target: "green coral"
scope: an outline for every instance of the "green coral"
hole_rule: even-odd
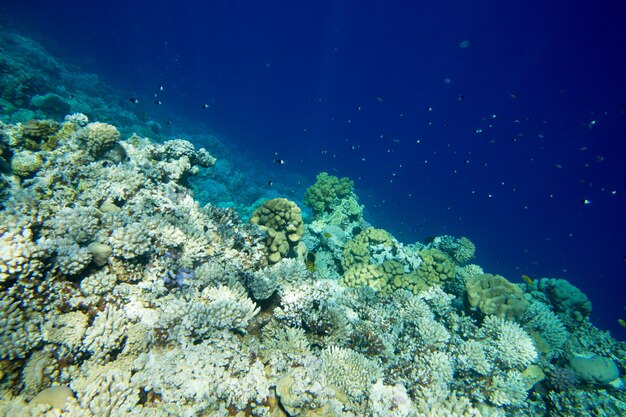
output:
[[[420,252],[420,258],[422,259],[422,263],[416,272],[418,279],[431,285],[435,284],[439,284],[448,279],[454,277],[455,273],[454,266],[447,256],[442,252],[436,249],[429,249]]]
[[[275,198],[264,202],[262,206],[255,211],[250,219],[251,223],[260,225],[267,233],[266,245],[268,252],[268,263],[273,264],[278,262],[283,258],[288,256],[290,251],[298,244],[303,232],[303,222],[300,208],[295,203],[284,198]]]
[[[43,163],[41,158],[38,153],[33,152],[25,150],[27,151],[22,151],[14,155],[11,161],[11,169],[14,174],[20,177],[24,178],[29,177],[35,174],[41,167]]]
[[[330,175],[324,171],[317,175],[315,184],[308,188],[305,193],[304,200],[305,205],[311,208],[316,216],[322,215],[324,213],[331,213],[335,200],[340,200],[349,196],[353,190],[354,182],[348,178],[340,178]]]
[[[346,271],[339,281],[340,285],[348,287],[353,287],[368,286],[378,291],[382,291],[387,287],[388,277],[383,267],[384,266],[360,263],[355,265]]]
[[[366,285],[385,293],[389,293],[401,289],[405,289],[416,294],[433,285],[439,284],[445,280],[453,277],[455,272],[453,264],[444,253],[436,249],[422,250],[419,254],[412,248],[407,249],[384,230],[370,227],[361,232],[346,244],[343,251],[342,265],[345,271],[341,283],[347,286],[357,286]]]
[[[370,259],[370,250],[372,246],[381,245],[389,247],[390,250],[395,241],[395,240],[389,233],[382,229],[378,229],[371,227],[369,227],[355,236],[354,238],[347,242],[344,248],[343,253],[342,265],[344,270],[348,270],[353,265],[361,263],[369,263]]]
[[[56,142],[54,135],[63,127],[58,122],[51,120],[35,120],[33,119],[26,122],[22,127],[22,144],[27,150],[38,151],[43,149],[48,150],[54,149]]]
[[[462,237],[457,239],[451,236],[445,235],[435,239],[434,246],[448,255],[453,260],[460,265],[463,265],[473,258],[475,253],[476,248],[473,242],[471,242],[467,237]]]

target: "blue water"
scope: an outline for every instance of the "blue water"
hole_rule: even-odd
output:
[[[477,261],[487,271],[521,282],[520,276],[565,278],[583,290],[593,302],[592,322],[624,340],[626,329],[617,326],[617,318],[626,316],[624,297],[626,273],[626,164],[626,62],[624,58],[626,7],[621,1],[503,1],[391,2],[338,1],[290,2],[109,1],[105,2],[68,0],[62,3],[38,1],[2,2],[1,14],[32,33],[55,52],[127,91],[127,97],[139,97],[143,112],[160,121],[176,118],[201,124],[250,154],[250,162],[266,169],[267,181],[287,176],[302,179],[300,191],[277,181],[278,192],[293,192],[301,196],[320,170],[354,179],[368,220],[408,243],[441,233],[469,237],[478,246]],[[171,135],[185,130],[186,126],[174,123],[169,127]],[[163,105],[153,105],[155,91]],[[282,166],[273,163],[277,158],[288,162]]]

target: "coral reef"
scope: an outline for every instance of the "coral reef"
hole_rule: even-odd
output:
[[[626,414],[626,396],[621,377],[626,370],[626,346],[590,323],[591,303],[580,290],[563,280],[543,278],[535,285],[516,285],[471,263],[476,247],[465,237],[440,236],[427,243],[402,244],[388,232],[368,225],[350,180],[322,173],[303,198],[316,217],[311,220],[297,207],[298,196],[263,193],[225,159],[216,160],[212,154],[228,156],[227,146],[206,134],[187,139],[164,137],[155,122],[142,122],[131,110],[103,101],[111,91],[93,76],[75,75],[33,41],[0,31],[2,43],[0,93],[4,110],[0,130],[0,416],[258,416],[345,416],[349,417],[616,415]],[[304,253],[315,253],[317,267],[312,271],[305,265]],[[199,196],[226,204],[198,204]],[[80,101],[69,98],[68,90],[75,90]]]

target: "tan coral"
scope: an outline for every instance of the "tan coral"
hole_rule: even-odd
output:
[[[267,231],[266,245],[268,252],[268,262],[271,264],[277,263],[283,258],[288,256],[290,251],[297,246],[303,232],[303,222],[300,208],[295,203],[284,198],[275,198],[264,202],[253,214],[250,220],[251,223],[259,225]]]
[[[468,280],[466,284],[468,299],[471,307],[479,310],[486,315],[493,315],[513,319],[519,319],[527,309],[528,303],[523,296],[523,291],[518,287],[499,275],[485,274],[476,275]]]
[[[452,263],[444,253],[436,249],[430,249],[420,252],[420,256],[423,261],[417,271],[418,278],[431,285],[440,283],[450,278],[454,277],[455,271]]]

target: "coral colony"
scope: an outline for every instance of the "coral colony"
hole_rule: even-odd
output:
[[[472,262],[476,248],[467,237],[440,236],[423,243],[405,244],[365,220],[351,180],[321,173],[298,202],[282,197],[263,199],[251,210],[249,221],[244,221],[232,210],[197,203],[188,181],[192,176],[217,169],[211,148],[199,148],[186,139],[163,139],[157,133],[133,128],[135,116],[90,98],[83,76],[69,72],[32,41],[20,40],[27,48],[12,57],[10,44],[4,52],[2,87],[15,93],[4,97],[0,137],[1,178],[0,199],[0,414],[7,416],[376,416],[626,416],[626,397],[620,380],[626,366],[625,346],[590,324],[591,303],[584,294],[565,280],[550,277],[526,282],[483,269]],[[68,101],[58,88],[70,84],[81,101]],[[23,76],[29,63],[36,67],[35,78]]]

